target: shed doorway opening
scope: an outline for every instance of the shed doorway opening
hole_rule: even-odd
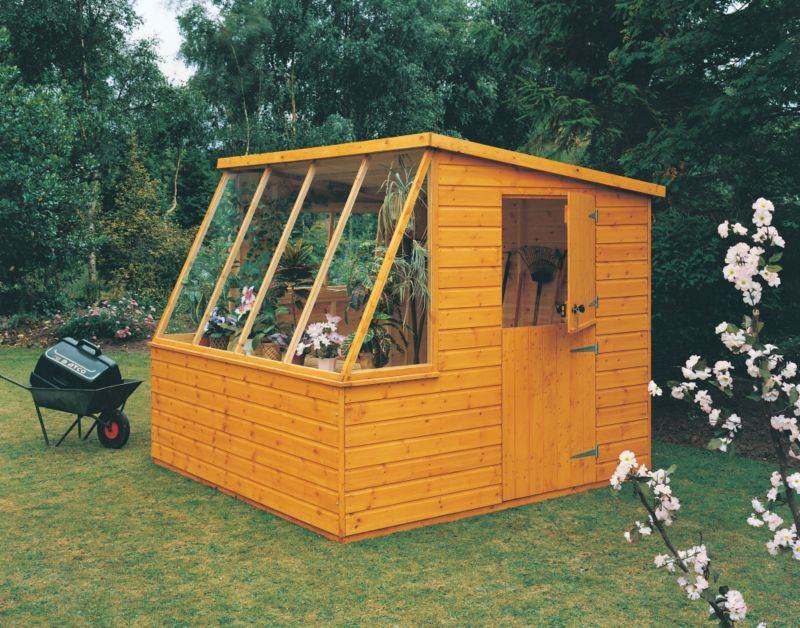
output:
[[[561,325],[566,323],[567,275],[567,229],[565,219],[566,199],[520,198],[505,198],[502,209],[503,276],[502,292],[503,316],[503,327],[516,327],[546,325]]]
[[[595,293],[593,195],[570,193],[563,198],[504,198],[502,208],[503,278],[502,382],[503,390],[503,499],[508,500],[579,486],[593,480],[596,451],[594,382],[596,338],[594,324],[594,307],[586,295]]]

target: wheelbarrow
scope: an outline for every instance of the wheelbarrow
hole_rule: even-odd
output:
[[[50,443],[40,408],[52,409],[76,415],[76,419],[54,446],[59,446],[77,425],[79,438],[85,441],[96,427],[98,438],[104,447],[118,449],[125,445],[130,435],[130,424],[123,410],[127,400],[140,384],[141,380],[123,379],[116,362],[104,355],[99,347],[85,339],[79,340],[67,337],[45,351],[40,357],[30,376],[30,386],[24,385],[0,373],[0,378],[27,390],[31,393],[46,446]],[[82,419],[90,419],[93,425],[83,434]]]

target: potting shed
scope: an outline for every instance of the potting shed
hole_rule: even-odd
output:
[[[152,342],[152,455],[155,462],[341,542],[524,504],[606,484],[621,450],[629,449],[650,463],[650,198],[666,194],[662,186],[436,134],[428,133],[346,144],[220,159],[221,178]]]

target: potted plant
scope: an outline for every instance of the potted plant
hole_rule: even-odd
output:
[[[218,307],[212,311],[208,321],[205,326],[203,337],[207,339],[205,346],[217,349],[226,350],[228,346],[230,339],[234,332],[237,318],[227,315],[223,309]]]
[[[267,355],[264,349],[262,349],[261,353],[263,357],[276,360],[280,360],[281,355],[285,352],[291,339],[291,334],[288,330],[288,325],[287,327],[287,331],[278,331],[268,336],[269,343],[277,350],[277,357],[272,357],[272,355]],[[293,358],[292,362],[296,364],[294,357]],[[263,348],[264,344],[261,345]]]
[[[277,321],[277,317],[288,312],[287,307],[266,303],[262,310],[256,318],[249,337],[256,352],[264,358],[275,360],[280,360],[281,352],[281,347],[276,338],[283,338],[287,336],[280,331],[286,326]],[[286,343],[282,345],[285,349]]]
[[[296,324],[296,314],[298,310],[302,310],[307,291],[300,287],[312,283],[317,266],[313,260],[311,247],[299,238],[296,242],[287,244],[277,269],[276,278],[276,285],[274,289],[276,300],[288,293],[293,323]]]
[[[318,369],[333,372],[335,368],[336,359],[341,355],[340,349],[345,340],[343,336],[337,332],[337,325],[342,317],[326,314],[326,321],[308,325],[305,332],[307,339],[298,344],[297,355],[303,355],[307,350],[318,358]]]
[[[358,363],[362,369],[381,368],[389,363],[391,352],[393,348],[404,354],[407,345],[407,341],[403,332],[403,327],[400,321],[383,312],[376,312],[368,328],[358,356]],[[342,349],[343,353],[348,352],[355,334],[350,334],[347,338]]]

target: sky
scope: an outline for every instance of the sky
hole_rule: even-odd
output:
[[[173,0],[137,0],[134,4],[136,11],[143,18],[143,23],[133,34],[133,39],[154,38],[159,42],[157,46],[161,59],[160,66],[165,75],[174,83],[183,83],[191,76],[192,72],[178,57],[181,40],[177,20],[177,3]]]

